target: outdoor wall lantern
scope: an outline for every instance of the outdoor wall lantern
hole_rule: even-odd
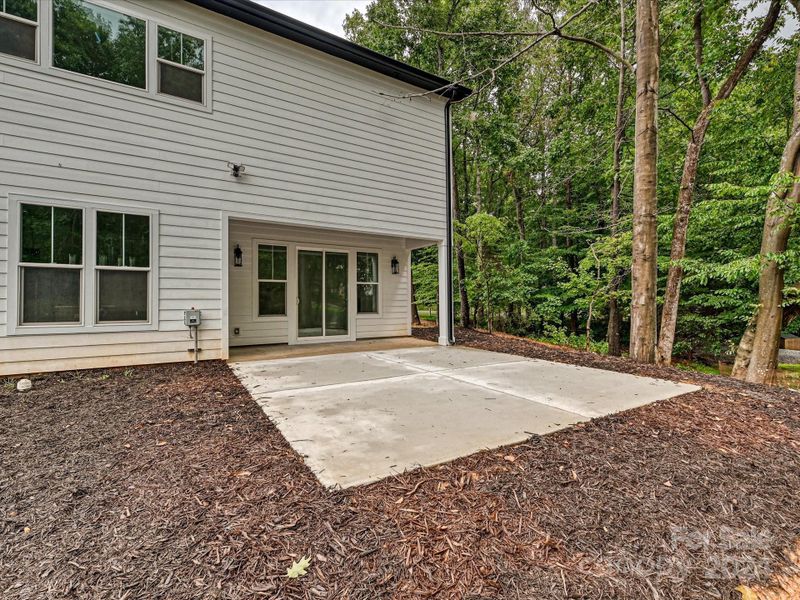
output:
[[[231,172],[231,177],[238,178],[245,173],[245,166],[239,162],[239,164],[230,162],[227,165]]]
[[[236,245],[233,251],[234,261],[234,267],[243,267],[243,252],[238,243]]]
[[[391,271],[393,275],[395,275],[399,274],[399,262],[396,256],[394,256],[391,261]]]

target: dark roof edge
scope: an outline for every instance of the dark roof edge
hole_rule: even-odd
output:
[[[188,0],[190,3],[312,48],[428,91],[439,90],[435,93],[454,100],[460,100],[470,95],[472,90],[457,84],[453,84],[442,78],[383,55],[290,17],[248,0]]]

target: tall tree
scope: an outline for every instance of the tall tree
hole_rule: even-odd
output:
[[[758,304],[756,312],[741,341],[734,370],[734,375],[747,381],[758,383],[773,383],[777,364],[779,342],[783,320],[783,298],[785,265],[781,258],[786,253],[793,218],[800,203],[800,52],[798,52],[795,70],[795,80],[792,129],[782,155],[778,181],[768,200],[761,244]]]
[[[620,312],[627,318],[630,295],[634,153],[619,151],[642,140],[633,136],[633,69],[621,52],[620,1],[601,3],[583,0],[373,0],[364,13],[352,13],[346,26],[350,37],[381,52],[470,85],[476,94],[453,108],[456,229],[455,249],[461,307],[468,320],[485,327],[491,317],[496,329],[584,347],[588,339],[594,350],[605,351],[606,344],[593,341],[607,336],[613,353]],[[772,175],[790,131],[792,85],[800,33],[785,29],[764,45],[729,99],[716,105],[697,173],[697,187],[687,231],[675,354],[703,361],[726,354],[741,336],[742,324],[756,300],[758,271],[755,267]],[[665,263],[672,239],[673,220],[688,144],[687,131],[723,83],[765,16],[754,17],[748,3],[708,3],[699,20],[704,33],[701,71],[709,85],[705,100],[698,78],[693,24],[700,0],[674,0],[660,15],[661,46],[658,50],[661,121],[658,128],[658,246]],[[436,257],[414,259],[414,284],[421,307],[434,296]],[[800,264],[793,258],[800,249],[800,238],[791,236],[785,257],[787,286],[800,281]],[[494,218],[491,232],[500,234],[494,247],[486,246],[474,216],[479,208],[481,219]],[[626,0],[627,55],[633,57],[634,1]],[[625,66],[625,102],[620,104],[620,63]],[[800,334],[800,321],[783,317],[789,332]],[[431,102],[414,94],[400,102]],[[574,337],[575,316],[581,336]]]
[[[625,132],[625,117],[624,113],[626,88],[626,65],[620,61],[618,70],[617,96],[616,100],[612,174],[612,193],[610,215],[611,234],[616,238],[619,234],[620,204],[620,196],[622,191],[621,170],[622,148]],[[620,340],[621,320],[617,294],[621,283],[622,274],[618,273],[612,281],[609,292],[607,337],[608,349],[609,354],[613,356],[621,356],[621,344]],[[620,0],[619,6],[620,14],[620,57],[626,57],[626,37],[625,0]]]
[[[413,268],[410,279],[411,291],[412,322],[415,325],[421,325],[421,320],[418,307],[416,289],[413,276]]]
[[[460,323],[462,327],[468,328],[471,326],[470,313],[470,306],[467,288],[465,255],[461,236],[456,234],[454,244],[456,253],[457,277],[460,305]],[[461,196],[464,195],[464,200],[468,205],[469,199],[469,187],[467,163],[467,154],[463,152],[464,170],[464,184],[460,194],[458,185],[455,186],[454,211],[454,218],[455,222],[462,222],[462,212],[461,208],[462,202]]]
[[[747,71],[749,66],[775,28],[781,10],[782,0],[771,0],[768,12],[754,36],[739,58],[713,98],[704,66],[703,7],[698,8],[693,18],[695,65],[702,98],[703,107],[692,129],[685,156],[677,205],[670,254],[670,264],[664,298],[657,351],[657,361],[661,364],[671,364],[683,272],[681,262],[685,255],[687,231],[695,190],[700,157],[715,107],[730,96]]]
[[[656,300],[657,288],[657,222],[658,104],[659,82],[659,11],[658,0],[636,0],[636,54],[637,58],[633,218],[631,325],[630,357],[638,361],[652,363],[655,359],[657,314]]]

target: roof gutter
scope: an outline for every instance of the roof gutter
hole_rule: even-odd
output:
[[[208,10],[315,49],[406,83],[454,100],[461,100],[472,94],[470,89],[378,53],[354,43],[255,3],[250,0],[186,0],[191,3]]]

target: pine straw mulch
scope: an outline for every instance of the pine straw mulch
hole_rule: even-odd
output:
[[[0,391],[0,598],[34,598],[350,598],[566,598],[663,599],[738,598],[739,583],[774,583],[779,574],[788,588],[794,584],[789,555],[800,535],[800,394],[559,349],[514,338],[462,331],[458,337],[466,345],[702,384],[704,390],[492,451],[345,491],[325,491],[223,363],[215,362],[56,374],[36,377],[33,391],[19,395],[9,385]],[[288,566],[304,554],[313,560],[308,575],[296,581],[283,577]],[[772,598],[798,598],[774,586]]]

